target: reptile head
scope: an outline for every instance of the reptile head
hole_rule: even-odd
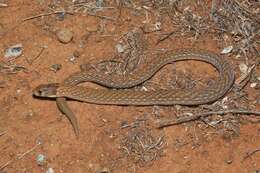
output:
[[[33,90],[33,95],[37,97],[41,97],[56,98],[57,89],[59,86],[59,84],[57,83],[53,83],[49,84],[44,84],[40,85]]]

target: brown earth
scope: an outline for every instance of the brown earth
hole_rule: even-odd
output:
[[[175,117],[178,112],[179,107],[152,107],[110,106],[98,105],[69,101],[70,106],[77,116],[80,127],[80,136],[77,140],[69,122],[59,111],[56,106],[55,101],[32,98],[32,90],[38,85],[44,83],[60,82],[74,72],[79,71],[79,64],[93,63],[106,59],[110,59],[116,52],[115,46],[122,38],[124,34],[144,25],[146,14],[136,15],[129,8],[121,8],[121,15],[118,9],[107,9],[96,14],[112,17],[115,21],[100,18],[96,16],[84,15],[80,12],[73,14],[66,14],[64,20],[57,20],[57,14],[52,14],[23,21],[22,20],[35,15],[51,12],[49,2],[42,0],[32,1],[26,0],[22,1],[15,0],[11,1],[2,1],[9,6],[0,8],[0,38],[1,62],[6,62],[4,55],[5,49],[20,42],[23,47],[23,55],[7,62],[24,67],[14,73],[0,72],[0,172],[12,173],[17,172],[45,172],[50,167],[56,172],[70,173],[75,172],[116,172],[152,173],[159,172],[163,173],[210,172],[237,172],[252,173],[260,171],[260,152],[256,152],[246,159],[248,153],[260,148],[260,132],[259,119],[253,116],[249,118],[241,117],[235,125],[238,130],[237,133],[230,133],[219,126],[210,126],[202,121],[186,123],[182,125],[168,127],[161,129],[155,129],[155,123],[159,118]],[[189,37],[171,37],[156,45],[159,35],[156,31],[143,36],[148,40],[148,52],[157,49],[170,49],[189,48],[210,50],[219,53],[226,45],[221,45],[213,33],[206,34],[194,41]],[[174,71],[178,74],[184,74],[206,83],[215,78],[217,74],[211,66],[204,63],[190,61],[168,66],[155,75],[155,83],[162,78],[174,78],[170,72]],[[250,104],[249,108],[260,111],[259,98],[259,91],[247,85],[243,90],[248,96],[247,100],[243,100],[237,104]],[[158,149],[145,151],[138,147],[138,141],[133,136],[138,134],[143,138],[151,139],[155,144],[158,140]],[[67,44],[59,42],[55,33],[61,28],[67,28],[73,31],[73,40]],[[241,61],[232,56],[225,56],[235,69],[237,78],[241,75],[238,66]],[[168,33],[174,29],[169,18],[165,17],[161,27],[163,33]],[[54,64],[61,64],[63,68],[55,73],[49,68]],[[72,63],[69,59],[76,50],[81,55]],[[148,11],[149,22],[154,24],[155,14]],[[36,157],[40,154],[44,155],[47,159],[39,164]],[[193,108],[181,107],[182,112],[199,109]],[[67,6],[65,1],[58,3],[59,7]],[[235,95],[232,91],[227,95],[228,99]],[[136,147],[134,152],[128,151],[131,146]],[[132,127],[130,123],[137,123],[137,127]],[[102,24],[104,31],[99,31]],[[126,123],[129,127],[122,128]],[[93,31],[89,37],[89,30]]]

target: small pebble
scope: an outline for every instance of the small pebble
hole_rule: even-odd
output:
[[[68,58],[69,62],[74,63],[76,62],[76,58],[72,55],[71,54]]]
[[[14,45],[6,49],[5,52],[4,57],[7,58],[14,58],[18,57],[22,54],[23,50],[23,48],[22,44],[18,44]]]
[[[80,56],[80,52],[76,50],[73,52],[73,56],[77,58],[81,57]]]
[[[257,85],[257,83],[251,83],[250,86],[251,88],[255,88]]]
[[[38,156],[37,154],[36,162],[37,160],[37,164],[41,166],[44,165],[45,161],[46,163],[46,158],[43,154],[39,154]]]
[[[253,88],[257,90],[259,90],[260,88],[260,83],[256,83],[255,87],[253,84]]]
[[[18,94],[20,94],[22,90],[21,89],[17,89],[16,92]]]
[[[156,22],[154,25],[154,30],[157,31],[161,30],[161,22]]]
[[[101,168],[103,169],[96,170],[95,173],[109,173],[109,169],[107,168]]]
[[[8,5],[4,3],[1,3],[0,1],[0,7],[8,7]]]
[[[54,169],[52,168],[48,168],[46,172],[47,173],[54,173]]]
[[[96,4],[95,2],[97,8],[98,6],[100,8],[105,6],[104,0],[96,0]]]
[[[57,33],[57,37],[60,42],[66,44],[70,42],[73,38],[73,32],[68,29],[64,28],[62,29],[60,29]]]
[[[232,160],[226,160],[227,165],[228,164],[230,164],[234,161]]]
[[[56,19],[60,21],[63,21],[65,17],[66,14],[65,11],[63,12],[61,12],[56,15]]]
[[[148,88],[144,86],[142,86],[141,89],[143,91],[148,91]]]
[[[26,118],[30,118],[34,116],[35,114],[35,112],[34,111],[30,109],[31,110],[27,110],[29,111],[25,113]]]
[[[69,55],[68,60],[69,62],[74,63],[75,63],[78,58],[80,57],[80,53],[76,50],[77,51],[74,51],[72,55]]]
[[[53,64],[52,66],[51,64],[50,70],[54,71],[55,73],[61,69],[62,67],[62,65],[60,64]]]
[[[117,52],[119,53],[123,53],[125,50],[122,44],[117,44],[116,47]]]
[[[40,136],[38,136],[35,141],[37,145],[42,145],[44,141],[42,137]]]
[[[227,46],[229,47],[225,47],[221,52],[221,54],[225,54],[229,53],[233,50],[233,46]]]

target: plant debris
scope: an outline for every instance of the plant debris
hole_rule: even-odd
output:
[[[147,129],[147,125],[140,125],[129,129],[126,134],[124,138],[122,139],[120,147],[125,154],[133,163],[137,163],[141,166],[149,164],[151,164],[151,162],[156,160],[163,156],[164,142],[164,136],[159,136],[155,137],[152,130],[148,128]]]

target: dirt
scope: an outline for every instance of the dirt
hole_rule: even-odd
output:
[[[42,0],[32,1],[26,0],[22,1],[14,0],[12,1],[1,1],[9,6],[0,7],[0,61],[9,68],[0,71],[0,172],[6,173],[23,172],[45,172],[51,168],[56,172],[70,173],[75,172],[83,172],[104,173],[108,172],[151,173],[159,172],[163,173],[210,172],[234,172],[255,173],[260,171],[260,152],[251,153],[260,148],[260,133],[259,118],[253,115],[249,116],[228,116],[215,125],[211,126],[203,121],[196,121],[168,127],[161,129],[156,129],[156,122],[162,118],[175,118],[184,112],[201,111],[199,107],[190,108],[177,106],[163,107],[108,106],[69,101],[70,106],[77,116],[80,128],[80,137],[77,139],[69,122],[59,111],[54,100],[38,99],[32,96],[32,91],[38,84],[60,82],[74,72],[79,71],[80,64],[96,63],[102,60],[109,60],[117,53],[116,46],[128,32],[132,31],[141,26],[154,26],[157,13],[150,8],[144,14],[125,7],[112,6],[96,13],[100,16],[87,15],[80,11],[63,16],[59,14],[49,13],[55,10],[69,9],[71,2],[65,1],[48,1]],[[209,65],[201,62],[187,61],[169,65],[160,71],[153,80],[158,84],[165,79],[176,79],[177,87],[185,89],[187,82],[198,81],[204,85],[208,84],[217,77],[217,72]],[[143,34],[147,41],[147,52],[162,49],[180,49],[184,48],[203,49],[219,53],[227,45],[219,42],[215,33],[206,33],[196,39],[188,35],[171,37],[156,44],[161,35],[157,31]],[[248,83],[242,91],[247,94],[234,101],[229,101],[236,96],[234,91],[230,91],[224,99],[228,100],[228,106],[245,107],[256,111],[260,111],[259,96],[259,89],[253,88]],[[11,60],[4,58],[5,49],[18,43],[22,44],[23,51],[22,55]],[[73,32],[73,40],[66,44],[60,42],[57,37],[57,31],[66,28]],[[237,78],[241,75],[238,66],[242,61],[230,54],[224,56],[234,68]],[[163,16],[163,21],[160,33],[168,33],[176,28],[171,23],[170,18]],[[61,69],[57,71],[50,69],[54,64],[61,64]],[[224,122],[232,124],[232,128],[227,129]],[[209,10],[211,1],[207,1],[205,8]],[[217,115],[209,121],[218,120],[222,118]],[[46,158],[39,162],[40,153]],[[148,146],[153,146],[148,149],[141,145],[140,142]],[[259,68],[254,71],[259,75]],[[193,9],[197,13],[201,9]],[[13,69],[14,65],[21,68]],[[48,14],[39,17],[38,14]],[[177,74],[172,74],[173,70]]]

